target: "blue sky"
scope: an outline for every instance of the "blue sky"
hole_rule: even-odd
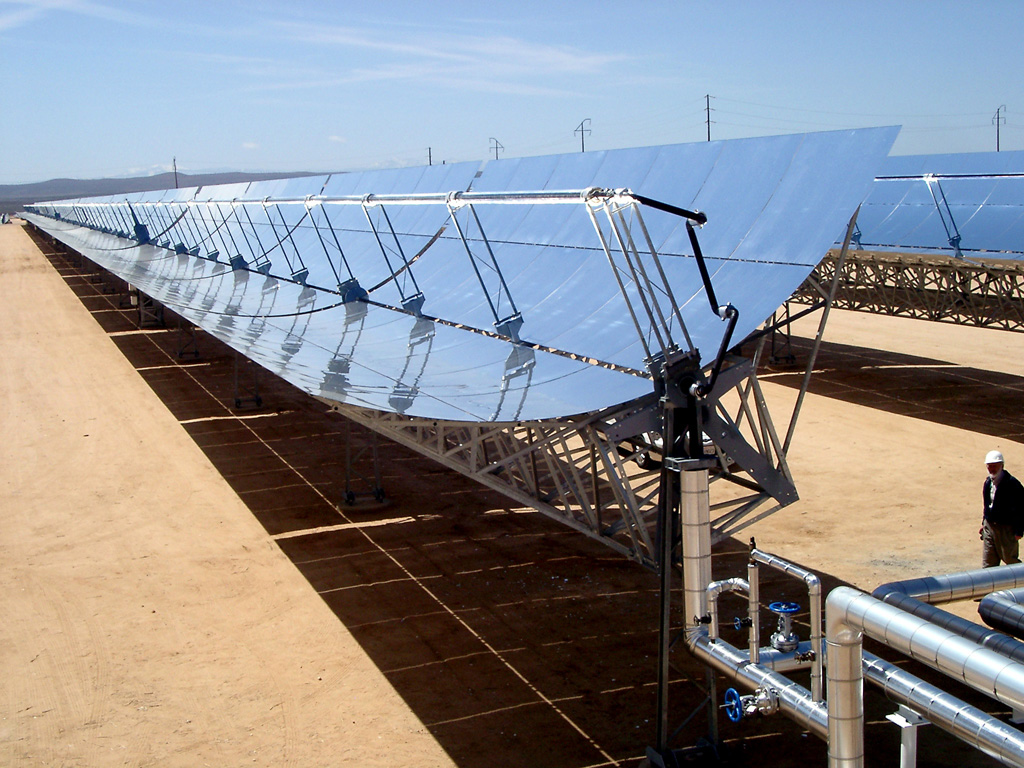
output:
[[[493,138],[502,144],[501,157],[573,152],[581,147],[574,129],[587,119],[586,150],[705,140],[705,94],[711,94],[712,139],[879,125],[903,125],[893,154],[993,151],[997,146],[993,115],[1006,105],[1000,141],[1003,150],[1024,149],[1024,3],[1017,0],[787,2],[727,0],[716,2],[514,2],[245,2],[241,0],[0,0],[0,183],[137,174],[169,169],[175,157],[179,170],[330,171],[426,164],[455,161],[493,157]]]

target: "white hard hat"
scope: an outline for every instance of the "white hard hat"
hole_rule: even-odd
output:
[[[1004,459],[1002,453],[994,450],[987,453],[985,459],[985,463],[987,464],[1004,463]]]

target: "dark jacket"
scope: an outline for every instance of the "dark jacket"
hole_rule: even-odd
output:
[[[1007,525],[1011,526],[1018,537],[1024,536],[1024,486],[1004,469],[1002,477],[997,485],[994,499],[990,505],[990,493],[991,478],[986,478],[983,488],[984,517],[991,523]]]

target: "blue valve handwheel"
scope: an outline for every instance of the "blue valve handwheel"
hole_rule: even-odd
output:
[[[790,614],[798,612],[800,609],[800,604],[793,602],[771,602],[768,607],[772,613],[780,614]]]
[[[737,690],[733,688],[728,688],[724,696],[725,703],[723,707],[728,718],[734,723],[738,723],[743,718],[743,706],[741,697]]]

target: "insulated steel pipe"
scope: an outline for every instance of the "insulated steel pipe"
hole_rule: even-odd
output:
[[[711,581],[711,548],[708,474],[706,470],[680,472],[680,504],[682,511],[682,561],[685,621],[688,625],[708,613],[706,587]]]
[[[811,687],[812,695],[817,702],[822,700],[823,655],[822,634],[821,582],[818,576],[811,572],[771,554],[754,548],[751,552],[751,560],[761,563],[804,581],[808,589],[810,634],[811,649],[813,653],[811,672]]]
[[[808,690],[783,675],[760,664],[751,663],[745,652],[722,640],[712,641],[702,629],[687,634],[686,642],[690,651],[701,661],[726,676],[755,690],[760,688],[771,689],[778,695],[780,708],[791,719],[820,738],[826,738],[829,730],[827,709],[824,704],[814,701]]]
[[[747,565],[748,579],[748,616],[751,624],[748,637],[748,649],[750,661],[754,663],[759,663],[760,629],[759,576],[757,562],[750,558]]]
[[[985,596],[997,590],[1006,590],[1024,586],[1024,564],[986,568],[946,575],[913,579],[881,585],[872,592],[873,596],[927,621],[931,624],[945,629],[1024,664],[1024,643],[976,623],[934,607],[936,604]],[[984,618],[987,597],[978,608]]]
[[[746,580],[737,577],[719,581],[713,582],[706,587],[708,607],[709,625],[709,638],[715,640],[719,638],[718,604],[718,596],[725,592],[745,592],[749,594],[749,584]],[[748,615],[750,610],[748,606]]]
[[[718,597],[725,592],[748,592],[748,619],[751,623],[748,635],[749,636],[747,661],[777,672],[785,672],[805,669],[812,665],[811,659],[815,656],[811,642],[801,641],[795,650],[783,651],[771,647],[759,648],[757,638],[757,617],[759,606],[754,591],[757,584],[756,575],[756,564],[751,564],[755,578],[749,582],[737,577],[710,583],[706,589],[709,606],[708,637],[714,642],[720,639],[720,627],[718,605]],[[814,700],[821,700],[820,696]]]
[[[1013,708],[1020,709],[1024,698],[1024,666],[988,649],[849,587],[838,587],[830,593],[827,600],[826,618],[828,654],[828,701],[830,732],[829,749],[831,758],[835,743],[836,765],[862,765],[855,761],[856,753],[863,751],[863,714],[862,691],[863,684],[862,633],[867,635],[980,691]],[[908,704],[917,710],[924,705],[923,701]],[[964,712],[961,717],[966,723],[970,713]]]
[[[856,595],[868,596],[848,588],[840,587],[829,593],[826,604],[826,642],[828,658],[827,675],[828,747],[830,768],[864,768],[863,650],[863,634],[855,617],[843,610],[842,597],[846,590]]]
[[[881,688],[887,697],[912,709],[933,724],[1006,765],[1024,768],[1024,734],[1015,728],[911,674],[902,668],[868,653],[863,653],[864,677]]]
[[[873,593],[879,600],[884,595],[897,592],[905,594],[926,603],[935,604],[978,597],[1000,589],[1009,589],[1024,585],[1024,563],[1012,565],[979,569],[946,575],[917,578],[880,585]]]
[[[1024,590],[1016,589],[995,592],[983,598],[979,606],[979,613],[985,622],[992,626],[1010,633],[1018,637],[1024,637],[1024,594]],[[1024,655],[1024,644],[1021,643],[1022,655]]]

